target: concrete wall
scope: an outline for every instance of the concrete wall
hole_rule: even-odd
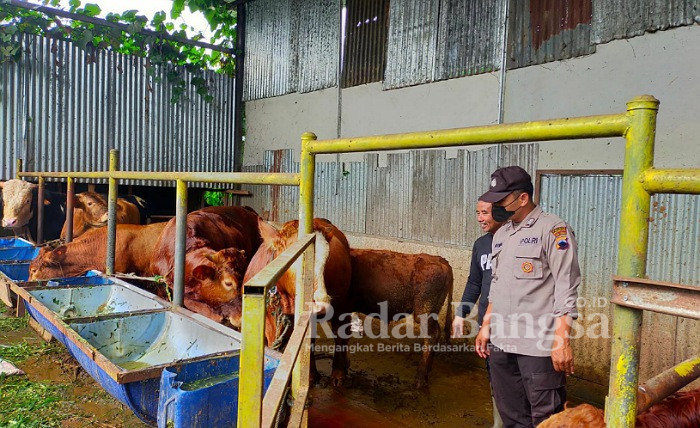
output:
[[[696,118],[700,105],[700,24],[598,45],[594,55],[509,71],[507,76],[505,121],[510,122],[623,112],[627,101],[635,95],[652,94],[661,101],[657,132],[656,165],[660,167],[696,167],[700,149],[696,136],[700,134],[700,122]],[[383,92],[380,82],[346,89],[342,93],[342,137],[461,127],[497,123],[498,74],[490,73]],[[261,164],[264,149],[294,148],[298,158],[299,138],[304,131],[314,131],[320,139],[336,137],[338,90],[334,88],[307,94],[295,94],[246,102],[247,132],[244,165]],[[621,168],[623,164],[624,144],[622,139],[596,141],[591,144],[556,142],[540,144],[539,169],[588,169]],[[344,159],[357,159],[357,155],[345,155]]]

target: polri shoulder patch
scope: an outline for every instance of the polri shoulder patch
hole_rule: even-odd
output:
[[[563,226],[561,227],[552,228],[551,232],[555,238],[556,248],[562,250],[563,250],[569,247],[567,232],[567,228]]]

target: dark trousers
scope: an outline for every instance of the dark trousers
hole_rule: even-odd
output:
[[[555,371],[550,357],[536,357],[504,352],[497,347],[493,347],[489,358],[490,374],[494,398],[500,415],[506,428],[528,428],[535,427],[554,413],[561,411],[566,400],[565,381],[565,373]]]

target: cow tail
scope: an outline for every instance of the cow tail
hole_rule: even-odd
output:
[[[447,303],[445,323],[444,327],[445,337],[445,343],[450,344],[452,321],[453,323],[453,272],[451,267],[448,263],[448,286]]]

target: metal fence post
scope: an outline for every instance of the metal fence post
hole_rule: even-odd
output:
[[[174,282],[173,287],[173,303],[181,307],[184,303],[184,286],[185,280],[184,276],[185,266],[186,223],[187,221],[187,182],[178,179],[176,186],[176,229],[175,252]]]
[[[111,178],[108,179],[108,215],[106,270],[106,275],[113,275],[115,267],[116,228],[116,215],[118,187],[117,179]],[[119,167],[119,151],[116,149],[110,149],[109,170],[111,172],[117,171]]]
[[[71,177],[67,177],[66,214],[66,229],[65,242],[68,243],[72,241],[73,237],[74,209],[74,179]]]
[[[299,228],[298,233],[300,238],[313,232],[315,161],[315,154],[308,149],[308,143],[316,141],[317,137],[314,133],[304,133],[301,137],[302,146],[300,164]],[[315,244],[311,245],[301,261],[302,279],[297,278],[295,304],[295,325],[299,322],[301,316],[309,307],[313,293],[313,257]],[[293,370],[292,383],[292,394],[294,398],[303,396],[309,385],[310,363],[310,338],[305,338],[298,358]],[[311,322],[315,322],[312,318]]]
[[[37,202],[37,232],[36,241],[37,245],[41,245],[43,243],[44,215],[45,183],[45,179],[42,175],[38,180]]]
[[[16,174],[15,178],[17,179],[21,179],[20,175],[19,175],[22,171],[23,165],[23,161],[21,158],[17,158],[16,161]]]
[[[240,360],[240,383],[238,405],[237,427],[257,428],[261,425],[264,357],[265,301],[265,287],[245,287],[243,296],[241,333],[242,338]]]
[[[622,188],[622,212],[621,216],[617,275],[640,278],[645,275],[648,243],[648,222],[650,207],[650,194],[644,189],[640,178],[645,171],[653,166],[653,158],[656,118],[659,101],[650,96],[640,96],[627,103],[628,114],[630,125],[626,135],[626,149]],[[614,428],[633,427],[635,422],[641,336],[642,310],[615,305],[613,313],[613,335],[609,389],[605,412],[608,426]]]

